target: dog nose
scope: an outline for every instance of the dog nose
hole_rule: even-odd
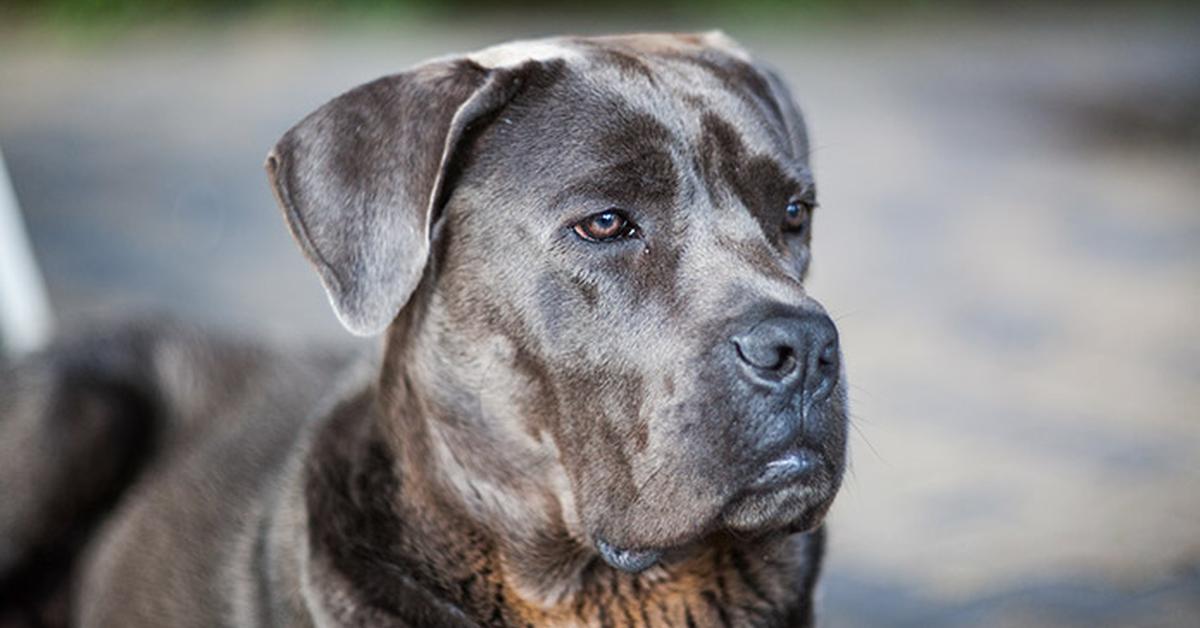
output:
[[[823,398],[832,390],[839,373],[839,355],[837,330],[830,318],[822,313],[813,312],[794,316],[769,318],[759,322],[746,331],[733,336],[732,340],[748,378],[756,383],[775,389],[793,388],[799,383],[806,398],[813,401]]]

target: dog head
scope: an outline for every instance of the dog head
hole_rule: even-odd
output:
[[[807,529],[819,523],[841,483],[846,435],[845,393],[836,328],[802,284],[809,265],[815,195],[804,122],[782,82],[721,34],[556,39],[503,45],[471,55],[437,60],[356,88],[320,108],[287,133],[267,158],[271,180],[295,238],[317,268],[340,320],[353,332],[369,336],[392,326],[390,350],[404,354],[403,376],[436,426],[438,456],[458,470],[464,497],[517,529],[526,510],[550,511],[615,567],[635,572],[655,562],[661,553],[725,528],[748,534]]]

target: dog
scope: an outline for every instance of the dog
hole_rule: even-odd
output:
[[[0,391],[0,625],[153,626],[808,626],[824,550],[822,521],[839,488],[846,458],[846,393],[837,328],[805,288],[816,203],[805,123],[784,82],[721,33],[556,38],[499,45],[473,54],[437,59],[340,94],[288,131],[268,155],[266,169],[289,229],[317,271],[339,320],[355,335],[382,337],[378,353],[282,352],[156,320],[63,341],[37,357],[6,367]]]

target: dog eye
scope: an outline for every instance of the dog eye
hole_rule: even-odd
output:
[[[786,207],[785,215],[783,223],[783,231],[793,234],[801,235],[808,229],[809,221],[813,207],[812,204],[802,201],[790,201]]]
[[[576,234],[582,239],[593,242],[603,242],[630,237],[636,235],[636,226],[620,210],[611,209],[590,216],[575,224],[573,228]]]

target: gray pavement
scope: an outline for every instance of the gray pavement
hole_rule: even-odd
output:
[[[1200,21],[1191,16],[1088,15],[1085,19],[814,27],[783,33],[730,32],[788,75],[813,127],[820,207],[811,291],[828,305],[843,331],[854,409],[853,467],[832,518],[832,546],[824,594],[825,626],[1200,626]],[[365,31],[253,23],[216,30],[143,32],[103,44],[61,45],[27,33],[0,35],[0,138],[59,319],[68,327],[149,308],[291,341],[345,339],[277,214],[260,167],[267,148],[291,122],[345,88],[428,57],[539,31],[540,27],[375,25]]]

